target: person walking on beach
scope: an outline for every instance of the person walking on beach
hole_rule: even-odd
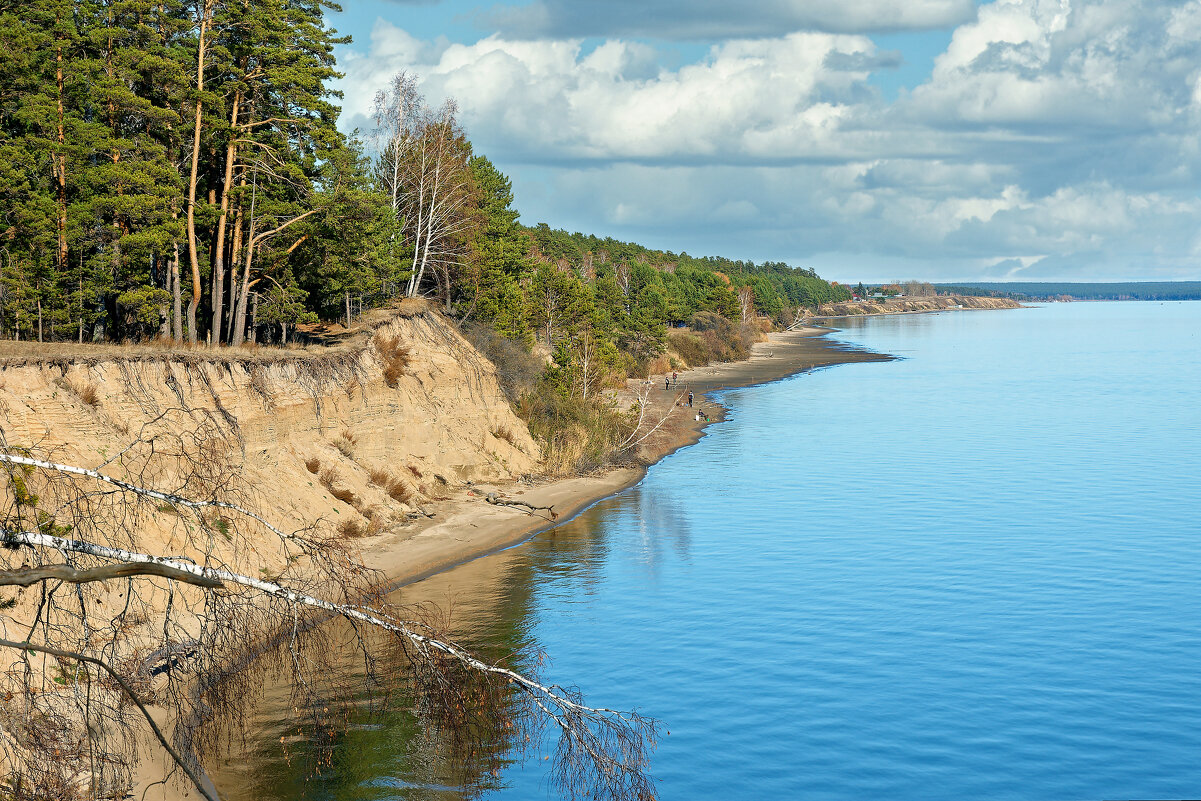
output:
[[[689,390],[688,397],[688,406],[693,408],[694,399],[693,392]]]

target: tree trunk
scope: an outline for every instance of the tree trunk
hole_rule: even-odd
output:
[[[249,253],[247,261],[247,269],[243,276],[242,288],[239,292],[236,309],[233,315],[233,325],[230,340],[231,345],[240,346],[244,341],[246,327],[247,297],[249,293]],[[254,296],[257,314],[257,292]]]
[[[348,290],[344,292],[344,298],[346,321],[346,327],[348,331],[351,326],[351,317],[350,294]]]
[[[241,288],[238,294],[238,310],[234,317],[233,329],[229,335],[229,344],[238,347],[241,343],[241,337],[246,329],[246,293],[250,291],[250,268],[255,258],[255,219],[251,208],[250,235],[246,240],[246,261],[241,270]]]
[[[424,219],[425,184],[426,172],[426,143],[421,143],[421,165],[418,184],[418,204],[414,243],[414,250],[407,296],[411,298],[416,296],[420,280],[418,273],[418,267],[419,255],[421,251]]]
[[[245,259],[242,274],[242,284],[235,316],[234,326],[231,335],[230,342],[232,346],[240,346],[243,341],[243,334],[245,326],[246,298],[250,284],[249,278],[251,269],[255,244],[255,222],[252,217],[250,227]]]
[[[427,221],[424,245],[420,268],[414,278],[414,282],[409,297],[415,297],[418,291],[428,262],[430,245],[433,234],[433,229],[439,189],[441,164],[435,163],[435,170],[429,210],[427,214]]]
[[[243,229],[244,207],[240,199],[234,213],[233,232],[233,240],[230,253],[231,274],[230,279],[230,310],[236,310],[241,301],[240,288],[241,281],[239,277],[238,268],[241,257],[241,251],[243,243]],[[226,338],[228,342],[233,343],[234,339],[234,330],[236,326],[236,312],[231,317]],[[248,181],[244,172],[239,183],[241,190],[246,188]]]
[[[180,250],[178,242],[173,242],[173,255],[169,267],[172,297],[172,337],[178,344],[183,342],[181,278],[180,269]]]
[[[57,218],[58,248],[57,253],[58,267],[60,274],[66,273],[68,263],[67,220],[66,152],[65,139],[65,112],[64,108],[65,80],[63,62],[63,49],[61,44],[56,44],[57,121],[56,132],[59,152],[53,155],[52,161],[57,187]],[[61,11],[56,18],[56,24],[61,24]]]
[[[213,281],[211,291],[212,320],[211,327],[215,334],[214,339],[219,342],[221,338],[223,317],[225,258],[225,236],[229,213],[230,193],[233,182],[237,148],[236,142],[238,117],[240,112],[241,95],[240,90],[235,93],[230,117],[231,137],[226,149],[226,162],[221,194],[220,215],[218,220],[214,251]]]
[[[201,284],[195,223],[195,210],[201,142],[203,102],[198,95],[195,106],[195,120],[188,192],[187,215],[187,237],[189,262],[192,274],[192,296],[188,306],[188,339],[191,344],[196,344],[198,337],[196,314],[201,298]],[[206,37],[208,26],[211,21],[215,0],[204,0],[201,10],[201,17],[197,49],[197,80],[196,85],[198,94],[203,92],[205,60],[207,46]]]

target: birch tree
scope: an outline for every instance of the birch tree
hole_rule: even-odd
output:
[[[458,105],[450,98],[436,109],[430,107],[417,89],[417,76],[401,71],[387,89],[376,96],[374,141],[378,152],[377,175],[403,228],[406,245],[412,248],[410,276],[404,293],[408,298],[420,295],[430,274],[448,313],[452,308],[455,274],[466,267],[469,239],[479,220],[472,212],[474,190],[470,166],[471,148],[457,119]]]

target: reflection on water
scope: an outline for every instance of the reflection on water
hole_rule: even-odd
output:
[[[347,647],[336,686],[329,688],[317,708],[304,708],[300,724],[285,729],[280,722],[296,703],[292,688],[280,681],[268,681],[263,697],[251,714],[250,750],[225,761],[213,775],[225,801],[269,801],[289,799],[469,799],[503,786],[500,776],[505,768],[522,760],[500,724],[484,739],[484,747],[470,758],[446,740],[433,734],[408,685],[366,670],[360,655]],[[687,522],[670,501],[634,489],[602,504],[521,547],[476,560],[396,591],[395,603],[430,613],[462,643],[485,658],[505,661],[519,670],[532,671],[541,653],[532,631],[536,589],[583,600],[604,580],[603,571],[611,556],[601,519],[617,514],[637,539],[638,559],[650,577],[667,549],[680,559],[688,556]],[[333,640],[352,643],[352,631],[337,621],[328,625]]]
[[[541,648],[554,658],[542,671],[550,681],[578,682],[592,701],[657,717],[667,729],[652,763],[665,799],[783,798],[920,801],[1199,797],[1201,788],[1201,545],[1196,511],[1201,504],[1201,304],[1112,303],[847,321],[842,338],[905,360],[843,366],[725,395],[732,414],[699,443],[656,464],[641,485],[518,548],[461,567],[402,590],[405,603],[433,602],[450,611],[456,632],[487,654],[526,660]],[[320,777],[301,779],[318,750],[296,740],[291,764],[280,757],[280,732],[263,722],[245,770],[218,777],[229,799],[542,798],[542,761],[511,765],[501,737],[494,738],[501,762],[466,765],[424,731],[410,701],[397,692],[376,728],[357,727],[336,738]],[[288,699],[278,694],[265,702],[262,721],[277,720]]]

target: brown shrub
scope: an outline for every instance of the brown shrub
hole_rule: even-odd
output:
[[[66,380],[59,380],[57,383],[77,396],[82,402],[91,407],[95,408],[99,406],[100,402],[100,395],[95,385],[89,382],[79,384]]]
[[[383,489],[392,499],[402,503],[409,503],[415,496],[413,489],[403,480],[385,469],[376,467],[369,471],[369,482]]]
[[[506,441],[515,448],[519,447],[512,431],[507,427],[498,425],[492,428],[491,433],[497,439]]]
[[[407,466],[408,471],[412,474],[418,479],[423,478],[423,474],[419,468],[411,464]]]
[[[305,460],[305,466],[309,472],[315,475],[320,471],[320,459],[316,457],[311,457]]]
[[[386,488],[388,495],[394,500],[403,503],[409,503],[415,498],[415,494],[411,487],[401,480],[397,479]]]
[[[672,368],[671,359],[665,354],[649,360],[645,366],[644,374],[648,375],[663,374],[669,372]]]
[[[357,497],[353,491],[348,488],[340,487],[335,487],[328,488],[331,495],[338,500],[352,506],[356,506]]]
[[[352,518],[347,518],[339,523],[338,527],[338,532],[344,537],[352,539],[362,538],[368,534],[368,527],[356,519]]]
[[[504,337],[489,326],[473,322],[466,322],[460,329],[465,338],[496,367],[501,386],[509,399],[514,402],[535,389],[536,385],[546,366],[542,359],[532,353],[526,343]]]
[[[379,354],[382,366],[384,382],[389,388],[397,388],[400,378],[405,372],[411,361],[411,350],[402,343],[399,335],[386,335],[378,331],[373,338],[373,342]]]
[[[691,331],[671,331],[668,335],[668,341],[671,348],[691,366],[700,366],[711,363],[735,361],[746,358],[750,352],[750,347],[761,335],[758,327],[754,325],[739,325],[717,314],[709,312],[697,312],[690,321]]]
[[[705,342],[699,337],[691,332],[681,331],[673,331],[668,334],[668,341],[670,346],[688,366],[702,366],[708,362],[708,349]]]

